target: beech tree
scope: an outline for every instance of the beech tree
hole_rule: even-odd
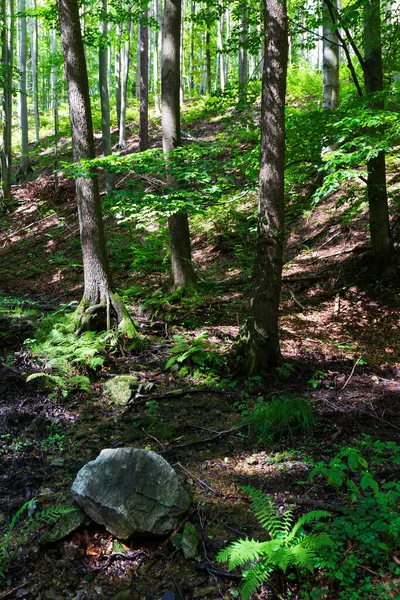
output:
[[[12,111],[13,77],[13,61],[14,29],[13,25],[14,11],[14,0],[2,0],[2,17],[3,17],[1,34],[2,48],[2,73],[3,77],[2,102],[2,113],[3,141],[1,155],[1,171],[2,191],[3,199],[9,201],[11,197],[12,167]]]
[[[107,253],[97,177],[78,176],[76,180],[76,189],[84,272],[84,288],[83,297],[77,312],[81,314],[79,332],[90,327],[90,319],[95,314],[100,321],[100,329],[110,328],[112,319],[117,323],[120,331],[132,337],[138,336],[126,309],[115,293]],[[71,125],[74,162],[79,162],[83,159],[93,159],[95,155],[92,120],[87,71],[77,0],[57,0],[57,4],[61,34]]]
[[[338,37],[335,31],[327,6],[322,2],[323,30],[323,55],[322,59],[323,77],[323,85],[322,108],[327,109],[336,109],[339,105],[339,48]],[[334,10],[337,10],[337,0],[333,0],[332,4]]]
[[[167,162],[167,176],[169,184],[172,190],[176,184],[168,170],[168,154],[181,144],[180,117],[180,42],[181,20],[181,0],[165,0],[162,30],[162,50],[161,73],[162,99],[162,125],[163,149]],[[172,214],[168,220],[170,239],[172,271],[172,284],[174,289],[189,287],[195,283],[196,277],[191,258],[191,247],[188,216],[184,211]]]
[[[25,11],[26,7],[26,0],[19,0],[18,39],[18,63],[19,75],[18,114],[19,125],[21,132],[21,155],[20,160],[19,173],[23,175],[27,174],[30,169],[29,160],[28,117],[27,90],[27,28]]]
[[[245,330],[245,359],[247,372],[251,374],[259,373],[269,367],[277,364],[281,358],[278,330],[278,315],[280,296],[283,257],[284,221],[284,171],[285,149],[285,102],[288,48],[288,34],[286,5],[285,0],[264,0],[264,45],[265,53],[262,86],[261,121],[261,146],[257,238],[255,263],[253,272],[250,314]]]
[[[148,131],[148,106],[149,84],[149,68],[148,64],[149,44],[149,28],[147,23],[148,17],[148,10],[146,9],[144,16],[144,22],[140,23],[139,33],[140,77],[140,120],[139,143],[139,147],[140,151],[147,150],[149,146]]]

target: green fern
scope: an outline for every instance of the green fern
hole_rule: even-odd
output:
[[[54,524],[61,516],[78,510],[77,508],[71,507],[62,507],[52,506],[29,515],[30,509],[33,509],[37,498],[33,498],[21,506],[13,516],[11,520],[6,533],[0,540],[0,579],[5,577],[5,573],[8,567],[15,558],[19,548],[27,544],[30,537],[42,527],[48,527]],[[26,517],[24,513],[28,513]]]
[[[246,600],[276,571],[286,572],[288,568],[297,568],[303,570],[313,570],[321,549],[333,544],[327,535],[305,534],[303,526],[314,521],[330,516],[328,512],[321,510],[309,512],[301,517],[294,524],[294,506],[290,507],[283,516],[278,514],[271,499],[251,486],[242,488],[250,495],[251,504],[260,523],[270,536],[269,540],[262,542],[247,538],[236,541],[216,555],[219,562],[227,562],[229,569],[244,565],[243,583],[240,589],[242,598]]]

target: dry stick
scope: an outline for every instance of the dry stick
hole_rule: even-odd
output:
[[[222,431],[217,433],[216,435],[209,438],[202,439],[189,442],[169,448],[165,451],[168,453],[173,451],[178,450],[194,445],[206,443],[214,440],[224,435],[248,426],[247,424],[242,424],[227,430]]]
[[[362,356],[360,356],[354,364],[351,372],[348,378],[343,386],[339,391],[338,393],[342,392],[347,386],[351,379],[354,373],[357,366],[361,360],[362,358]]]
[[[290,287],[289,290],[290,295],[297,306],[299,306],[301,310],[305,311],[306,310],[305,305],[304,307],[296,297],[292,289]]]
[[[289,504],[309,506],[316,509],[320,509],[329,511],[334,512],[342,512],[346,506],[338,506],[327,503],[322,502],[305,496],[299,497],[295,497],[289,496],[283,500]]]
[[[212,488],[206,483],[188,470],[179,462],[172,466],[178,466],[197,483],[201,487],[206,490],[220,497],[224,498],[235,499],[244,501],[248,501],[248,499],[244,497],[239,496],[232,494],[225,494],[216,490]]]
[[[26,230],[35,225],[37,225],[50,218],[51,217],[59,217],[55,213],[51,213],[51,214],[44,217],[38,221],[33,222],[22,228],[5,236],[5,239],[8,239]]]

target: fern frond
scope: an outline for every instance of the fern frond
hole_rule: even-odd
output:
[[[279,537],[283,537],[287,539],[291,531],[293,524],[295,507],[296,506],[292,505],[287,510],[281,519],[281,533]]]
[[[294,526],[287,539],[289,541],[293,540],[296,536],[299,530],[306,524],[310,523],[314,521],[318,521],[325,517],[329,517],[332,515],[328,512],[323,510],[316,510],[307,513],[299,518],[299,519]]]
[[[244,486],[242,489],[249,494],[251,503],[254,510],[254,512],[263,528],[267,530],[272,539],[278,537],[281,531],[282,525],[281,517],[277,513],[275,507],[270,497],[250,486]]]
[[[216,560],[219,562],[228,562],[228,566],[230,570],[236,567],[259,559],[264,553],[265,542],[259,542],[253,539],[246,538],[234,542],[225,549],[218,553]]]
[[[267,580],[273,571],[273,568],[266,564],[262,562],[260,562],[252,568],[244,572],[243,575],[244,583],[240,587],[240,592],[243,600],[248,600],[250,597],[258,588],[263,582]]]

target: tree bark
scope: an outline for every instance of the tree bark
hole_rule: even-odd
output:
[[[162,60],[161,69],[162,91],[162,121],[163,151],[166,156],[167,168],[167,177],[171,190],[175,187],[175,183],[171,175],[168,171],[168,154],[181,144],[180,117],[180,38],[181,16],[181,0],[165,0],[162,35]],[[172,272],[172,281],[173,289],[192,286],[195,282],[196,278],[191,259],[191,245],[187,212],[180,212],[170,216],[168,220],[170,237]]]
[[[52,56],[51,79],[51,95],[54,130],[54,170],[55,190],[58,191],[58,175],[57,171],[58,167],[58,147],[59,129],[58,106],[57,72],[57,34],[56,29],[52,29]]]
[[[248,11],[247,0],[242,0],[241,5],[241,20],[240,24],[241,28],[239,43],[238,75],[239,83],[239,103],[243,105],[247,104],[247,94],[248,72],[248,57],[247,48],[248,26]]]
[[[33,107],[35,131],[35,139],[38,144],[40,140],[39,134],[40,128],[40,123],[38,101],[38,20],[36,15],[30,17],[29,21],[30,39],[32,66],[32,87]],[[36,0],[32,0],[31,8],[36,12]]]
[[[111,130],[110,109],[108,81],[108,52],[107,37],[108,33],[107,14],[107,0],[101,0],[101,6],[103,14],[99,25],[100,33],[99,60],[99,85],[100,91],[101,113],[102,143],[103,152],[104,156],[108,156],[112,154]],[[115,178],[114,173],[106,170],[105,177],[105,183],[106,193],[115,189]]]
[[[367,181],[367,189],[369,208],[369,221],[374,269],[379,275],[392,265],[394,258],[394,250],[390,233],[388,203],[386,181],[385,154],[381,151],[377,156],[370,159],[367,163],[368,176]],[[364,81],[367,94],[373,94],[383,90],[383,78],[381,33],[380,0],[368,0],[364,5]],[[374,98],[370,103],[371,108],[384,109],[383,99]]]
[[[119,133],[119,142],[118,144],[121,149],[125,149],[127,145],[126,138],[126,118],[127,102],[128,80],[129,75],[130,53],[131,21],[130,23],[130,19],[126,25],[126,39],[121,48],[121,101],[120,110]],[[131,2],[128,7],[128,14],[130,14],[132,7]]]
[[[146,151],[149,147],[148,124],[148,107],[149,85],[149,66],[148,62],[149,54],[149,28],[147,24],[148,16],[148,10],[144,14],[145,23],[140,25],[140,37],[139,41],[140,47],[140,117],[139,140],[139,151]]]
[[[124,306],[115,294],[106,248],[105,238],[97,177],[87,177],[81,176],[76,179],[76,189],[84,272],[84,289],[83,298],[78,310],[81,314],[81,323],[78,332],[91,326],[90,321],[94,314],[101,320],[100,329],[110,328],[111,316],[118,324],[119,330],[135,338],[137,334]],[[87,71],[82,37],[81,32],[77,0],[57,0],[70,112],[74,163],[85,159],[94,159],[95,151]]]
[[[25,0],[19,0],[19,10],[20,14],[19,19],[18,54],[19,84],[18,109],[19,117],[19,124],[21,131],[21,153],[19,171],[20,174],[25,175],[30,171],[29,154],[29,139],[28,118],[27,95],[27,29],[25,12],[26,8],[26,4]]]
[[[13,61],[14,29],[13,25],[14,13],[14,0],[2,0],[2,13],[3,17],[2,28],[2,57],[3,75],[2,108],[3,142],[1,153],[1,169],[2,191],[3,199],[7,204],[11,199],[12,165],[12,103],[13,81]]]
[[[283,259],[284,193],[285,125],[285,101],[288,47],[287,17],[285,0],[264,0],[265,46],[265,55],[262,88],[260,185],[258,211],[258,224],[256,254],[253,276],[250,315],[245,333],[246,347],[246,369],[249,374],[259,373],[278,363],[281,358],[278,329],[278,317]]]
[[[332,21],[327,7],[323,1],[322,5],[323,25],[323,62],[322,66],[323,74],[323,87],[322,108],[333,110],[339,107],[339,50],[338,37],[336,33],[333,29]],[[332,0],[333,10],[337,10],[337,0]]]

